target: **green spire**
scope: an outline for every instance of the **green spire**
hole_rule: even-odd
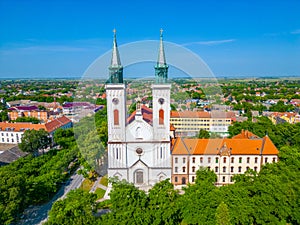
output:
[[[160,41],[158,58],[157,63],[155,67],[155,73],[156,83],[165,83],[168,77],[168,66],[166,62],[164,49],[163,40],[163,31],[164,30],[160,29]]]
[[[116,36],[116,29],[113,30],[114,35],[113,44],[112,54],[111,63],[109,67],[109,83],[123,83],[123,67],[122,67],[118,49],[117,45]]]

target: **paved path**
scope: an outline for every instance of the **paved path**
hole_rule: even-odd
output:
[[[100,182],[100,181],[102,178],[103,177],[98,177],[94,184],[93,185],[90,191],[91,192],[95,193],[93,192],[95,192],[97,188],[100,188],[104,190],[107,190],[107,186],[102,185]]]
[[[91,189],[90,190],[91,194],[92,192],[93,194],[98,187],[98,185],[102,177],[98,177],[96,181],[94,183]]]
[[[47,220],[48,214],[54,202],[65,197],[69,191],[79,188],[84,179],[82,175],[77,174],[77,170],[70,178],[67,182],[66,185],[62,186],[61,188],[55,196],[48,202],[42,205],[38,206],[31,207],[25,210],[24,214],[23,212],[24,218],[17,223],[17,225],[37,225],[41,224]]]

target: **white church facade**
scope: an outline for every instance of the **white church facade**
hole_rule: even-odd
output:
[[[171,177],[171,160],[170,137],[170,93],[171,85],[166,83],[168,68],[165,58],[162,36],[162,31],[161,31],[158,61],[155,68],[156,82],[152,86],[152,97],[153,95],[152,109],[146,107],[137,102],[136,111],[127,118],[126,103],[126,86],[123,82],[123,67],[122,67],[116,41],[116,34],[114,34],[112,57],[111,64],[109,68],[110,73],[109,82],[106,86],[108,127],[108,177],[116,177],[120,180],[124,179],[138,187],[149,188],[160,181]]]

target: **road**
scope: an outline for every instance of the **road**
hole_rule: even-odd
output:
[[[77,174],[77,170],[70,178],[67,183],[63,186],[61,188],[55,196],[48,202],[42,205],[38,206],[31,207],[25,210],[24,214],[23,212],[24,217],[17,223],[15,224],[22,225],[37,225],[41,224],[47,220],[49,210],[50,210],[54,202],[65,197],[69,191],[79,188],[84,179],[82,175]]]

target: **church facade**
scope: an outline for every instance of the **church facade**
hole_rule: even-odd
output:
[[[138,101],[135,112],[127,118],[126,99],[126,86],[123,82],[123,71],[118,50],[115,31],[114,34],[113,47],[111,63],[109,70],[109,82],[106,86],[108,127],[108,177],[116,177],[120,180],[124,179],[138,187],[147,188],[164,179],[171,178],[171,161],[170,138],[170,93],[171,85],[166,83],[167,79],[168,69],[165,58],[162,34],[161,30],[158,60],[155,69],[155,76],[156,80],[152,87],[152,92],[153,100],[151,109],[144,106]]]

